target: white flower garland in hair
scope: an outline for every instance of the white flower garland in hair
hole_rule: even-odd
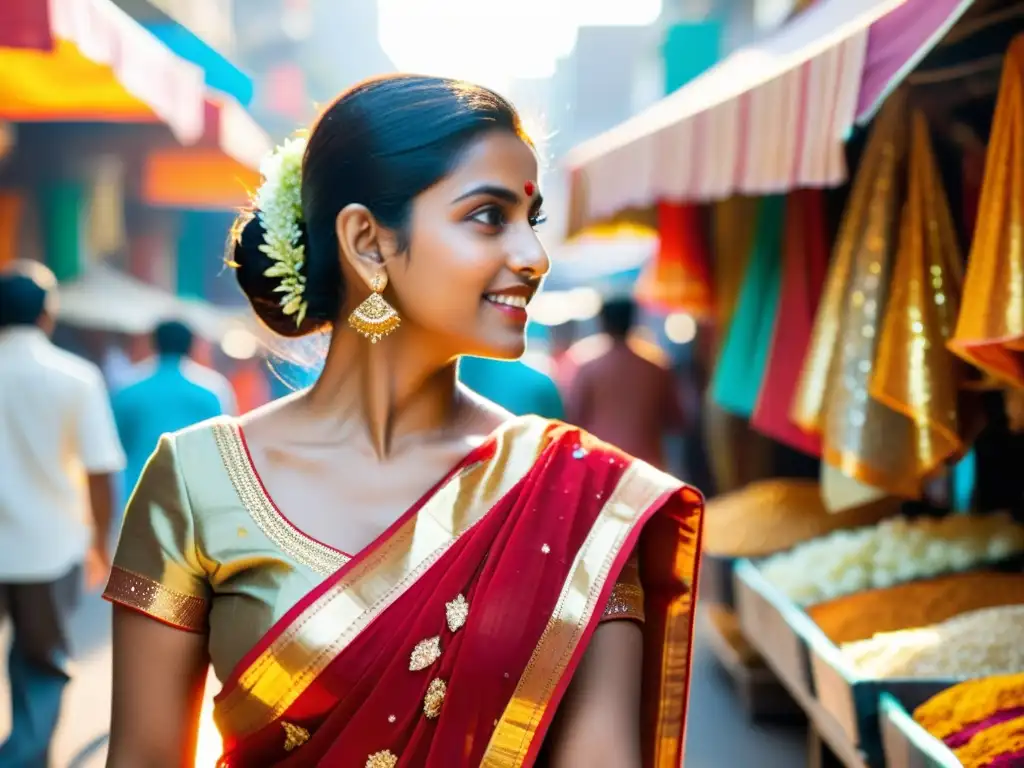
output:
[[[279,301],[285,316],[295,315],[296,325],[300,326],[307,315],[308,303],[305,298],[306,278],[301,272],[305,256],[301,236],[301,183],[302,161],[307,142],[304,137],[294,137],[286,140],[265,157],[260,166],[263,181],[256,194],[257,215],[264,230],[264,242],[259,247],[274,263],[264,271],[264,276],[281,278],[275,292],[283,294]]]

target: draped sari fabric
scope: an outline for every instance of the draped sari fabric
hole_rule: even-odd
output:
[[[1024,223],[1024,35],[1013,40],[1007,53],[990,136],[977,222],[965,279],[964,296],[954,337],[949,343],[950,349],[994,379],[1011,386],[1024,387],[1024,243],[1021,238],[1021,228]]]
[[[819,190],[797,190],[789,194],[786,205],[783,241],[783,254],[781,298],[773,332],[767,366],[751,424],[757,431],[808,455],[819,456],[821,451],[820,436],[800,428],[790,419],[790,408],[799,380],[801,365],[810,342],[813,324],[828,268],[829,248],[823,193]]]
[[[221,766],[233,768],[270,765],[388,768],[412,766],[432,768],[532,766],[564,692],[598,623],[612,610],[623,584],[619,576],[637,554],[645,602],[644,707],[642,718],[647,767],[680,765],[702,506],[700,494],[655,469],[563,424],[527,417],[523,428],[499,433],[376,541],[298,603],[238,665],[216,700],[215,717],[226,741]]]

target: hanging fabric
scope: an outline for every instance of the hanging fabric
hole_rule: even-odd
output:
[[[637,301],[662,312],[684,312],[698,319],[708,319],[712,313],[713,299],[708,254],[700,208],[695,204],[658,203],[658,230],[660,243],[658,253],[643,272],[637,286]]]
[[[821,433],[823,453],[823,498],[833,512],[885,495],[894,484],[903,495],[915,496],[918,489],[912,480],[910,435],[900,416],[869,397],[868,390],[889,281],[899,210],[901,172],[906,157],[906,104],[904,94],[899,92],[887,101],[875,122],[858,170],[835,247],[833,259],[791,414],[794,421],[805,430]]]
[[[12,191],[1,191],[0,196],[0,268],[12,262],[18,258],[19,246],[18,242],[23,205],[23,199],[19,193]]]
[[[90,176],[89,203],[87,218],[87,239],[86,250],[87,258],[94,260],[102,260],[123,250],[126,242],[124,212],[124,166],[122,160],[116,155],[104,155],[95,159]]]
[[[821,453],[820,436],[795,424],[790,417],[790,409],[799,381],[802,363],[810,343],[814,320],[828,269],[829,245],[823,194],[820,190],[798,190],[789,194],[786,205],[783,245],[783,268],[780,303],[774,327],[766,371],[752,420],[753,427],[763,434],[806,454],[817,456]]]
[[[82,269],[81,257],[83,234],[84,191],[82,185],[73,181],[61,181],[44,186],[39,191],[39,214],[47,266],[51,269],[60,281],[72,280],[78,276]]]
[[[914,112],[911,119],[909,178],[897,251],[869,391],[870,397],[902,415],[912,435],[913,474],[908,479],[920,482],[947,461],[963,454],[964,415],[960,410],[960,386],[965,379],[966,366],[946,349],[957,319],[963,284],[963,262],[952,217],[942,183],[925,118],[920,112]]]
[[[1018,36],[1011,44],[1006,57],[990,135],[977,225],[975,229],[964,285],[964,298],[950,349],[991,377],[1010,386],[1024,387],[1024,243],[1020,237],[1024,224],[1024,36]]]
[[[753,243],[760,199],[755,197],[734,196],[713,205],[712,213],[713,240],[714,254],[713,262],[715,307],[715,319],[720,337],[724,338],[735,310]]]
[[[725,339],[712,380],[711,389],[714,400],[723,410],[748,419],[754,411],[767,363],[773,329],[779,303],[781,283],[782,231],[786,203],[784,196],[770,196],[763,199],[759,208],[755,236],[732,320]]]

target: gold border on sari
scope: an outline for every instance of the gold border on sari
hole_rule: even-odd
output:
[[[683,488],[681,482],[641,461],[635,460],[625,472],[600,512],[571,566],[552,615],[489,742],[481,763],[481,768],[518,768],[523,764],[560,681],[564,675],[587,627],[600,610],[599,600],[613,565],[628,537],[649,507],[665,494]]]
[[[389,607],[528,474],[546,444],[549,422],[536,416],[513,419],[494,434],[496,448],[492,458],[468,465],[455,474],[407,521],[385,541],[355,565],[287,627],[241,675],[236,684],[215,706],[214,718],[222,733],[244,738],[278,719],[371,622]]]

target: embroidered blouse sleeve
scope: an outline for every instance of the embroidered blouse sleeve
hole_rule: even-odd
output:
[[[605,608],[601,621],[622,620],[644,621],[644,592],[640,579],[638,558],[635,551],[627,561],[615,584]]]
[[[210,601],[210,588],[198,554],[194,522],[178,460],[174,436],[164,435],[150,458],[128,503],[109,582],[104,593],[106,599],[136,610],[174,627],[195,632],[205,632]]]

